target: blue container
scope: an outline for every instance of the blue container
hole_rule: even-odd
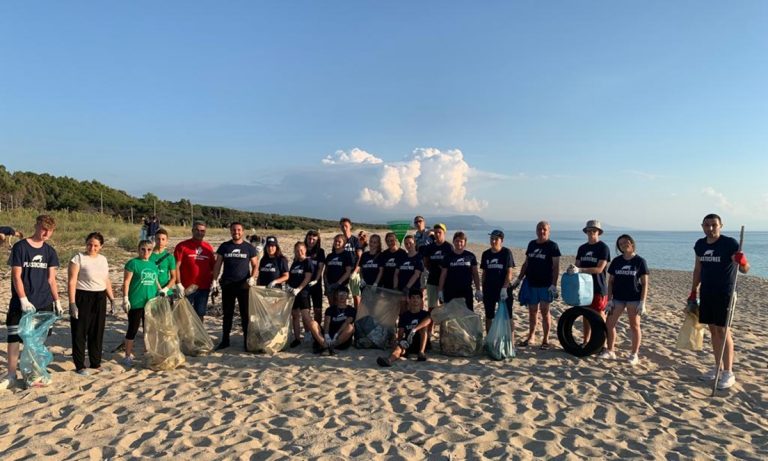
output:
[[[563,301],[570,306],[587,306],[591,305],[593,298],[593,279],[591,274],[577,273],[572,274],[564,273],[561,278],[561,288]]]

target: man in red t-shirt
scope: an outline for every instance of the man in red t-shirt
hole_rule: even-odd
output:
[[[211,245],[204,240],[207,225],[201,221],[196,221],[192,227],[192,238],[179,243],[175,248],[174,254],[177,264],[177,278],[179,282],[176,287],[179,293],[185,293],[189,301],[202,321],[207,308],[208,297],[211,290],[213,277],[213,269],[216,259]]]

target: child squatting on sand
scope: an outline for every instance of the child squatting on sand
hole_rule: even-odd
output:
[[[391,354],[388,358],[380,357],[376,359],[379,366],[386,367],[391,367],[393,363],[402,357],[406,357],[410,354],[417,354],[418,361],[426,361],[426,357],[425,352],[428,340],[427,331],[432,322],[428,311],[423,310],[423,298],[420,290],[415,290],[409,293],[408,302],[408,310],[400,315],[398,323],[398,335],[396,344]]]

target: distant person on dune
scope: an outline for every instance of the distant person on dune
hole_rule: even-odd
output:
[[[13,237],[20,239],[24,239],[22,232],[18,231],[11,227],[5,226],[0,227],[0,243],[5,242],[8,248],[11,248],[11,241]]]

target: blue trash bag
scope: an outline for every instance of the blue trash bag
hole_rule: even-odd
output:
[[[512,333],[509,320],[510,320],[505,302],[499,302],[496,314],[491,324],[490,329],[486,338],[486,349],[490,357],[495,360],[502,360],[515,357],[515,351],[512,337]]]
[[[588,306],[592,303],[593,297],[593,279],[591,274],[578,273],[570,274],[566,272],[562,274],[561,281],[562,299],[567,305],[574,306]]]
[[[531,298],[530,294],[530,290],[527,277],[522,282],[519,291],[518,296],[518,300],[521,306],[527,306],[530,302]]]
[[[26,387],[45,386],[51,383],[51,376],[46,367],[53,361],[53,354],[46,348],[45,343],[48,336],[48,331],[59,317],[54,312],[36,312],[32,313],[25,313],[19,321],[19,335],[23,342],[23,349],[20,356],[19,365]]]

